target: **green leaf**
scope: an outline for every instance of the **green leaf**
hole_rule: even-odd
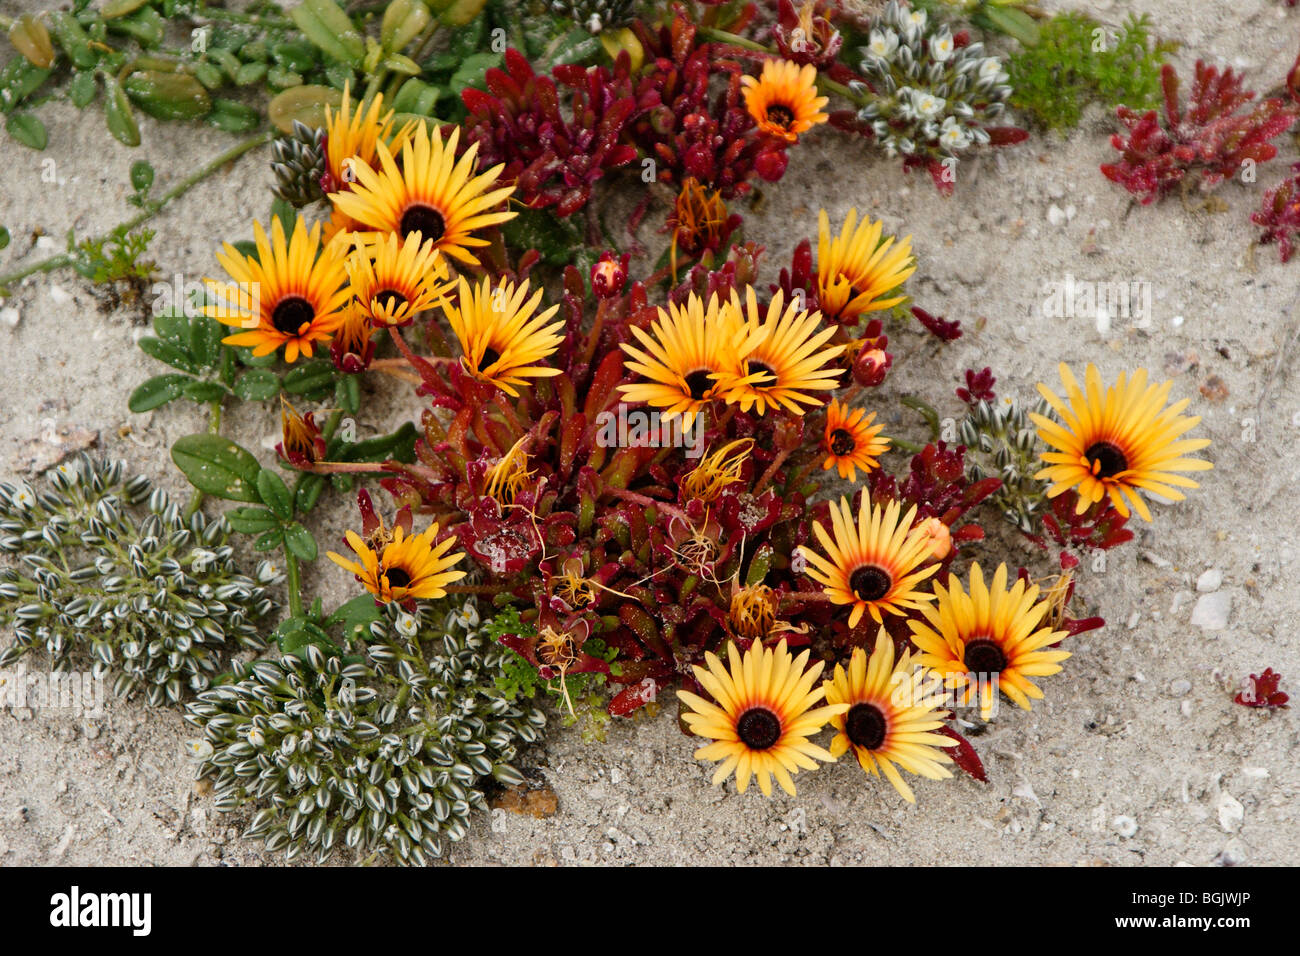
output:
[[[262,507],[245,506],[232,509],[225,514],[226,521],[234,531],[243,534],[257,534],[274,528],[278,528],[279,520],[270,510]]]
[[[70,101],[79,109],[84,108],[93,100],[96,92],[95,76],[93,72],[78,72],[69,83],[67,88]]]
[[[158,360],[175,368],[194,374],[198,374],[200,370],[199,365],[193,361],[187,351],[170,342],[147,336],[140,339],[138,345],[145,353]]]
[[[365,45],[361,36],[346,13],[331,0],[306,0],[301,5],[291,10],[290,16],[306,38],[331,57],[354,67],[360,65],[365,53]]]
[[[120,142],[131,147],[139,146],[141,140],[138,126],[134,117],[129,99],[114,76],[105,73],[104,77],[105,91],[105,106],[106,124],[111,134]]]
[[[0,250],[2,250],[8,246],[11,240],[11,235],[7,227],[0,226]]]
[[[204,403],[219,401],[229,394],[226,388],[218,382],[204,381],[193,381],[185,387],[185,395],[195,402]]]
[[[273,397],[280,391],[280,379],[275,373],[264,369],[253,369],[243,374],[235,383],[233,391],[241,399],[247,401],[263,401]]]
[[[756,550],[754,555],[751,559],[746,581],[746,587],[752,587],[763,583],[769,571],[774,552],[770,544],[764,543]]]
[[[195,434],[180,438],[171,449],[171,458],[194,486],[204,493],[226,499],[260,504],[260,498],[257,492],[257,478],[262,466],[252,454],[227,438],[209,434]]]
[[[304,617],[291,617],[282,622],[271,635],[283,655],[306,659],[306,646],[314,645],[327,655],[338,654],[341,650],[324,630],[318,625]]]
[[[375,462],[393,459],[406,463],[414,462],[414,446],[419,434],[414,424],[408,421],[391,434],[353,443],[344,444],[338,453],[338,461],[364,461]]]
[[[357,375],[345,375],[338,380],[335,389],[335,401],[346,414],[355,416],[359,413],[360,403],[360,387]]]
[[[284,529],[284,538],[287,549],[293,554],[302,560],[310,562],[316,559],[318,552],[317,544],[311,533],[300,522],[293,522]]]
[[[463,59],[458,67],[449,80],[448,86],[453,93],[458,96],[466,88],[481,88],[484,84],[484,78],[487,70],[500,64],[502,58],[496,53],[473,53]]]
[[[247,347],[237,347],[235,351],[240,363],[251,368],[268,368],[275,365],[279,359],[277,353],[273,352],[260,356],[255,356],[251,348]]]
[[[984,5],[971,18],[976,25],[1003,33],[1012,37],[1025,46],[1035,46],[1040,40],[1040,30],[1035,20],[1022,10],[1013,7]]]
[[[553,264],[567,264],[571,261],[574,249],[582,247],[581,237],[569,219],[558,219],[546,211],[523,209],[516,217],[501,227],[507,243],[518,248],[530,248],[538,251],[546,262]]]
[[[37,150],[43,150],[48,142],[48,135],[44,124],[36,117],[28,113],[13,113],[8,118],[5,125],[7,131],[12,138],[21,144]]]
[[[301,395],[308,395],[328,389],[333,383],[335,375],[335,369],[332,362],[326,359],[315,359],[295,367],[284,376],[283,387],[287,393]]]
[[[156,376],[145,381],[134,390],[128,400],[128,409],[134,413],[142,413],[162,406],[182,395],[187,384],[193,380],[187,375],[173,373]]]
[[[189,321],[183,313],[183,303],[175,303],[172,310],[159,313],[154,317],[153,324],[154,329],[159,336],[166,341],[183,349],[188,349],[190,338],[190,328]]]
[[[296,495],[296,506],[298,511],[305,513],[311,511],[317,502],[326,485],[325,477],[317,474],[303,474],[299,482]]]
[[[215,98],[213,102],[213,108],[206,118],[207,123],[226,132],[246,132],[257,128],[261,121],[261,115],[256,109],[236,101],[224,98]]]
[[[155,178],[155,171],[152,165],[144,160],[139,160],[131,164],[130,171],[130,178],[133,188],[138,192],[145,192],[151,188]]]
[[[357,596],[339,606],[325,621],[326,626],[342,626],[346,630],[356,627],[364,627],[375,621],[380,620],[382,615],[372,595],[368,593]]]
[[[284,230],[286,237],[292,237],[298,218],[297,210],[285,200],[277,196],[272,199],[271,213],[273,217],[279,219]]]
[[[227,331],[219,322],[205,316],[195,316],[189,320],[188,336],[189,350],[192,357],[197,363],[206,368],[216,368],[221,360],[221,341]]]
[[[283,531],[279,528],[275,528],[264,533],[255,540],[254,545],[254,549],[259,552],[265,552],[278,549],[284,545],[284,536]]]
[[[283,521],[289,521],[293,515],[293,498],[290,491],[278,474],[264,467],[257,475],[257,491],[263,503],[279,518]]]

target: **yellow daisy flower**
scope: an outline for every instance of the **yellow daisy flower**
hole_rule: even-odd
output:
[[[716,700],[716,704],[688,691],[678,691],[678,697],[691,709],[682,716],[691,732],[715,741],[696,751],[695,758],[722,762],[713,775],[712,783],[719,786],[734,770],[739,792],[744,793],[754,775],[764,795],[772,795],[772,775],[787,794],[796,795],[792,776],[800,769],[815,770],[819,761],[833,762],[832,754],[806,739],[821,730],[829,719],[848,710],[847,704],[815,707],[827,690],[816,685],[825,664],[820,661],[805,670],[811,654],[807,649],[794,660],[783,639],[774,650],[755,642],[742,657],[734,643],[728,643],[729,672],[712,652],[705,655],[707,668],[693,666],[697,681]]]
[[[345,539],[360,561],[352,561],[332,551],[327,554],[334,563],[353,573],[378,602],[406,604],[416,599],[436,600],[446,595],[445,587],[466,576],[466,572],[450,569],[464,558],[464,553],[446,554],[456,542],[454,535],[436,544],[439,527],[435,522],[421,534],[409,537],[400,524],[375,540],[368,541],[354,531],[345,531]]]
[[[479,264],[471,249],[489,244],[473,232],[513,219],[516,213],[496,208],[515,191],[512,187],[492,189],[503,167],[499,165],[479,175],[474,175],[477,144],[471,145],[457,161],[456,152],[460,130],[454,130],[445,144],[440,133],[418,126],[400,148],[401,165],[382,141],[375,143],[380,169],[353,163],[357,180],[349,191],[329,194],[336,209],[356,222],[359,228],[386,233],[395,232],[405,238],[418,231],[426,240],[432,240],[440,253],[471,265]]]
[[[414,121],[407,122],[394,136],[393,131],[394,111],[383,112],[383,94],[377,94],[368,102],[354,103],[349,87],[346,83],[337,114],[331,106],[326,106],[326,163],[325,178],[326,192],[345,191],[356,181],[355,161],[373,168],[377,160],[377,145],[384,141],[393,151],[398,151],[417,125]]]
[[[823,470],[837,469],[840,479],[855,480],[858,468],[867,473],[879,467],[879,457],[890,447],[890,440],[881,434],[884,425],[873,425],[876,413],[859,408],[853,409],[833,399],[828,408],[822,446],[827,455],[822,466]]]
[[[817,70],[811,65],[800,65],[788,60],[766,60],[759,77],[743,76],[741,80],[746,108],[763,132],[793,143],[814,125],[826,122],[829,116],[821,110],[829,103],[828,98],[818,96],[816,84]]]
[[[729,374],[719,379],[727,401],[739,404],[742,412],[749,412],[752,406],[761,416],[771,409],[782,408],[801,416],[805,410],[801,405],[814,406],[822,404],[821,399],[805,393],[835,389],[841,372],[839,368],[827,368],[826,364],[844,351],[844,345],[823,347],[836,331],[834,327],[819,329],[821,314],[816,312],[799,311],[793,302],[785,309],[781,291],[775,293],[764,315],[757,302],[755,290],[751,286],[746,289],[745,303],[734,293],[730,305],[747,331],[748,342],[741,372]]]
[[[851,208],[847,216],[843,228],[837,236],[831,235],[828,217],[824,209],[819,212],[818,267],[817,273],[819,305],[826,316],[851,324],[863,313],[888,309],[905,300],[905,295],[888,296],[916,271],[916,262],[912,254],[910,235],[896,244],[895,237],[882,238],[883,221],[872,222],[866,216],[859,224],[857,208]]]
[[[1061,670],[1060,662],[1071,656],[1068,652],[1048,647],[1068,637],[1067,632],[1039,626],[1050,607],[1049,601],[1038,601],[1039,587],[1019,579],[1007,590],[1008,570],[1004,563],[997,570],[989,587],[977,562],[971,567],[969,595],[956,575],[950,575],[947,589],[935,583],[936,605],[921,608],[925,621],[909,620],[913,642],[920,650],[919,663],[943,675],[949,687],[959,690],[958,701],[965,706],[978,695],[982,719],[989,719],[999,689],[1024,710],[1030,709],[1030,698],[1041,699],[1044,693],[1028,678],[1052,675]]]
[[[275,217],[269,240],[260,222],[253,222],[257,256],[244,256],[228,243],[215,256],[234,282],[203,281],[217,302],[206,305],[204,313],[227,325],[247,330],[223,338],[225,344],[252,347],[255,356],[267,355],[284,346],[286,362],[293,363],[300,353],[311,358],[314,343],[329,340],[342,319],[341,311],[348,300],[344,259],[329,247],[321,247],[319,223],[308,230],[302,219],[297,220],[291,237],[286,241],[283,224]]]
[[[877,624],[882,622],[884,613],[902,615],[909,609],[923,608],[934,596],[916,590],[918,584],[935,573],[937,565],[930,563],[930,537],[914,526],[915,505],[904,516],[899,501],[890,501],[885,509],[871,503],[864,488],[856,524],[847,499],[829,503],[834,537],[828,534],[819,521],[813,523],[813,531],[828,555],[823,556],[804,546],[797,549],[810,565],[805,571],[820,584],[833,603],[852,605],[848,626],[855,627],[868,611]]]
[[[455,304],[444,303],[443,310],[463,350],[461,366],[474,378],[494,385],[515,398],[518,394],[514,386],[528,384],[529,379],[560,375],[562,370],[537,363],[554,353],[564,338],[562,321],[547,324],[559,307],[553,306],[534,316],[544,293],[539,289],[528,299],[529,282],[525,280],[520,286],[505,281],[493,289],[487,276],[475,288],[462,275],[458,280],[458,295]]]
[[[1202,419],[1180,415],[1190,402],[1187,398],[1165,408],[1173,381],[1149,386],[1146,369],[1138,369],[1131,378],[1122,372],[1116,384],[1104,389],[1098,369],[1090,362],[1085,371],[1085,389],[1081,389],[1065,363],[1058,368],[1066,390],[1065,402],[1040,382],[1038,390],[1056,412],[1059,422],[1031,413],[1041,439],[1055,450],[1040,455],[1046,466],[1035,477],[1053,482],[1046,493],[1050,499],[1073,487],[1078,493],[1077,513],[1108,496],[1119,514],[1129,516],[1129,503],[1146,522],[1152,520],[1147,506],[1139,491],[1143,489],[1173,501],[1185,499],[1179,488],[1197,488],[1199,483],[1178,473],[1213,469],[1209,461],[1184,456],[1209,446],[1211,440],[1180,438]]]
[[[864,771],[874,776],[879,770],[905,800],[915,804],[914,793],[897,768],[931,779],[949,778],[953,774],[945,765],[953,760],[939,748],[956,746],[957,740],[934,731],[943,726],[942,689],[925,669],[917,666],[915,655],[906,652],[896,659],[894,642],[883,628],[877,634],[874,650],[869,656],[863,648],[854,648],[847,671],[840,664],[825,683],[827,703],[849,705],[846,713],[831,718],[831,725],[837,732],[828,749],[837,758],[852,749]]]
[[[630,329],[643,348],[624,342],[621,347],[634,361],[625,361],[626,368],[638,373],[649,381],[618,386],[626,402],[644,402],[662,410],[665,421],[681,415],[684,429],[690,429],[698,412],[716,398],[721,398],[725,389],[719,378],[739,375],[742,368],[740,361],[752,344],[732,311],[719,306],[716,296],[711,296],[706,305],[692,292],[684,306],[669,302],[667,310],[661,307],[649,333],[635,326]]]
[[[354,251],[347,257],[347,269],[354,298],[375,327],[398,326],[411,322],[417,314],[440,305],[449,286],[445,284],[448,270],[432,240],[424,240],[418,232],[403,240],[393,232],[384,237],[355,236]]]

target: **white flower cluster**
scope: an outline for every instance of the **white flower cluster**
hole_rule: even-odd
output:
[[[925,10],[913,10],[899,0],[890,0],[871,30],[860,67],[870,86],[857,83],[852,86],[869,101],[858,113],[859,120],[870,125],[877,142],[889,155],[939,159],[954,157],[970,147],[989,144],[986,124],[1002,113],[1012,91],[1000,59],[986,55],[980,42],[958,47],[947,24],[931,24]]]

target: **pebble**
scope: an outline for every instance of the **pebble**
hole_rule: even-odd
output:
[[[1216,810],[1219,823],[1223,830],[1230,833],[1236,832],[1244,818],[1244,806],[1226,790],[1221,790],[1218,797]]]
[[[1140,621],[1141,615],[1140,611],[1134,611],[1127,620],[1126,625],[1127,629],[1132,630],[1136,629]]]
[[[1143,550],[1141,553],[1142,558],[1156,567],[1164,568],[1168,568],[1172,567],[1172,562],[1165,558],[1150,550]]]
[[[1192,613],[1190,623],[1205,631],[1221,631],[1227,628],[1232,608],[1232,595],[1227,592],[1215,592],[1202,595],[1197,601]]]
[[[1172,682],[1170,686],[1170,692],[1175,696],[1181,697],[1187,695],[1190,691],[1192,686],[1190,681],[1184,679],[1180,679]]]
[[[1192,713],[1192,704],[1190,700],[1183,700],[1180,705],[1180,711],[1184,717],[1190,717]]]
[[[1112,828],[1118,833],[1121,838],[1128,839],[1134,836],[1137,832],[1139,828],[1137,821],[1132,816],[1122,815],[1118,815],[1112,821]]]
[[[610,769],[610,782],[615,785],[620,784],[623,780],[623,773],[619,768],[615,767]]]
[[[1210,568],[1204,572],[1198,577],[1196,587],[1197,591],[1203,593],[1216,592],[1222,584],[1223,578],[1223,574],[1221,570],[1216,568]]]
[[[61,251],[60,243],[51,236],[44,235],[37,238],[34,247],[37,251],[46,252],[56,252]]]
[[[1240,841],[1234,839],[1228,842],[1217,857],[1216,862],[1223,866],[1237,866],[1246,862],[1246,854]]]
[[[1171,318],[1170,323],[1173,328],[1179,328],[1184,324],[1185,320],[1184,316],[1180,315],[1176,315]]]
[[[0,309],[0,321],[6,326],[11,329],[16,328],[21,319],[21,312],[16,308],[11,306]]]
[[[57,305],[64,305],[72,302],[72,295],[60,286],[56,284],[52,284],[49,288],[50,299]]]

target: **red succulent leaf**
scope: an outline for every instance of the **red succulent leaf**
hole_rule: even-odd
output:
[[[1247,680],[1243,682],[1243,689],[1234,697],[1234,701],[1240,705],[1254,708],[1285,709],[1289,707],[1289,695],[1278,690],[1283,675],[1267,668],[1261,675],[1251,674]]]
[[[938,728],[938,732],[957,741],[957,746],[945,749],[957,766],[977,781],[984,782],[988,780],[982,761],[968,739],[946,724]]]

